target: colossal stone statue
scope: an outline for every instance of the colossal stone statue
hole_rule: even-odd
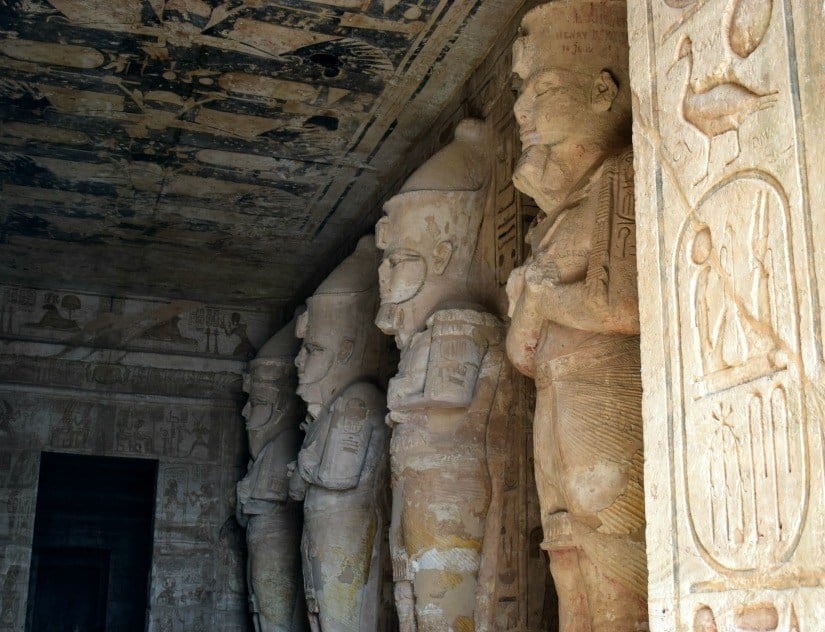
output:
[[[629,149],[631,117],[625,9],[623,1],[588,2],[561,0],[540,6],[526,15],[513,54],[514,70],[522,80],[521,93],[514,107],[524,151],[514,174],[515,186],[534,198],[544,213],[528,235],[533,254],[511,274],[508,285],[512,323],[507,336],[507,352],[517,368],[536,381],[537,398],[534,428],[536,473],[545,543],[559,598],[562,631],[619,632],[638,630],[647,622],[642,432],[632,155]]]
[[[289,483],[291,497],[304,500],[303,566],[310,623],[315,632],[356,632],[380,630],[382,562],[381,544],[384,539],[385,510],[388,485],[386,454],[388,429],[385,424],[386,395],[375,385],[381,373],[383,338],[372,322],[376,313],[378,253],[372,236],[361,238],[355,252],[334,270],[307,301],[307,312],[298,319],[298,335],[304,341],[295,363],[298,368],[299,393],[307,405],[306,436]]]
[[[485,304],[485,287],[495,269],[478,261],[477,241],[492,192],[490,134],[483,120],[466,119],[459,124],[453,142],[422,166],[385,205],[386,216],[377,225],[377,243],[385,251],[379,273],[382,305],[376,322],[385,333],[394,334],[401,353],[399,370],[388,386],[389,421],[393,427],[391,450],[393,501],[390,537],[397,608],[402,631],[493,630],[491,597],[500,528],[500,504],[503,463],[502,438],[508,414],[503,324]]]
[[[301,404],[295,393],[296,383],[294,360],[298,347],[294,320],[266,343],[249,366],[249,372],[244,375],[244,389],[250,396],[242,412],[246,422],[251,458],[248,473],[237,485],[237,510],[239,522],[247,527],[248,565],[247,571],[250,605],[256,632],[297,632],[306,629],[301,586],[301,565],[299,551],[301,527],[301,506],[288,498],[288,464],[295,460],[301,441],[299,426],[302,417]]]

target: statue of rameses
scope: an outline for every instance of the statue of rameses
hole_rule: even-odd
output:
[[[376,241],[384,253],[379,273],[382,305],[376,323],[386,333],[394,335],[401,354],[398,374],[390,380],[388,391],[389,420],[393,427],[391,454],[393,501],[390,534],[397,608],[402,632],[490,629],[500,525],[500,503],[503,465],[502,436],[509,410],[501,385],[507,383],[503,325],[492,309],[489,289],[495,268],[480,258],[477,247],[483,219],[492,199],[492,136],[483,121],[465,118],[457,128],[454,141],[417,170],[384,206],[385,216],[377,225]]]
[[[387,461],[386,395],[379,387],[385,341],[373,323],[378,301],[377,282],[378,253],[372,236],[361,238],[354,253],[334,270],[307,301],[307,312],[299,317],[297,334],[304,340],[296,361],[299,379],[298,392],[307,404],[306,436],[290,481],[291,497],[304,500],[303,565],[310,624],[316,632],[357,632],[381,630],[382,543],[386,538],[384,508],[389,487]]]
[[[518,369],[536,380],[537,398],[534,426],[535,466],[546,548],[559,599],[562,632],[627,632],[644,629],[647,619],[643,460],[632,156],[630,145],[631,114],[625,3],[621,1],[586,2],[561,0],[535,8],[524,17],[521,34],[514,46],[514,70],[522,80],[521,93],[514,108],[524,150],[513,178],[517,187],[534,198],[544,213],[528,235],[533,255],[511,275],[508,286],[512,322],[507,335],[507,352]]]
[[[298,632],[307,629],[301,577],[300,544],[302,512],[300,503],[290,500],[288,494],[288,464],[295,460],[301,443],[300,423],[303,418],[303,405],[295,393],[297,382],[294,359],[299,347],[294,320],[276,334],[262,347],[244,375],[244,389],[250,396],[242,412],[246,421],[251,459],[247,475],[237,485],[237,520],[246,527],[248,552],[247,579],[251,613],[256,632]]]

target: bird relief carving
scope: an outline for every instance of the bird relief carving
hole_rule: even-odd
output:
[[[732,133],[733,141],[722,167],[727,168],[738,160],[742,153],[740,131],[758,112],[775,107],[779,100],[779,91],[752,79],[744,81],[739,77],[751,73],[743,66],[762,44],[770,27],[773,8],[773,0],[732,0],[724,9],[720,33],[714,32],[710,39],[701,36],[708,34],[684,29],[676,41],[674,58],[666,73],[669,82],[681,82],[678,107],[680,116],[699,136],[703,146],[704,167],[699,177],[691,183],[694,187],[705,184],[715,163],[713,159],[714,140]],[[685,9],[684,14],[673,26],[688,23],[694,12],[701,8],[701,2],[698,6]]]

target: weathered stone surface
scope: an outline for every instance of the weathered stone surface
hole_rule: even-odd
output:
[[[822,68],[821,5],[763,0],[714,0],[707,2],[630,2],[631,67],[636,110],[634,131],[639,248],[640,280],[645,427],[651,625],[654,630],[816,630],[823,622],[823,466],[821,252],[813,238],[823,230],[823,184],[814,172],[823,164],[821,96],[825,79]]]
[[[384,253],[380,269],[381,307],[376,321],[385,333],[394,335],[401,352],[399,372],[390,382],[388,391],[389,419],[394,428],[391,449],[393,500],[390,540],[398,612],[402,630],[498,630],[508,618],[500,616],[497,586],[507,564],[500,561],[500,534],[505,531],[503,514],[508,425],[514,398],[503,348],[503,325],[489,306],[496,304],[496,268],[486,257],[493,240],[480,240],[494,220],[492,129],[484,120],[467,119],[458,124],[454,141],[419,168],[384,206],[386,215],[377,225],[377,240]]]
[[[289,482],[288,465],[296,460],[302,437],[299,429],[303,411],[295,391],[297,383],[294,361],[299,346],[294,319],[264,345],[249,366],[249,371],[244,377],[244,388],[250,397],[242,412],[246,422],[251,460],[247,474],[237,485],[238,521],[246,527],[248,559],[247,570],[249,601],[256,632],[298,632],[307,628],[300,555],[301,505],[289,498]]]
[[[9,0],[0,18],[0,75],[0,188],[4,200],[2,261],[8,281],[102,292],[186,298],[236,305],[279,305],[300,299],[338,263],[336,256],[374,222],[377,203],[404,165],[407,151],[423,135],[486,54],[501,25],[515,14],[522,1],[500,0],[453,3],[436,0],[280,3],[101,0]]]
[[[0,630],[24,629],[41,450],[159,460],[149,620],[150,630],[240,629],[246,609],[242,535],[235,521],[234,489],[246,456],[238,403],[243,364],[235,350],[243,336],[222,336],[217,347],[205,321],[192,319],[198,313],[231,322],[234,311],[201,305],[106,297],[62,291],[3,286],[0,305],[2,319],[0,373],[0,535]],[[251,325],[248,331],[257,344],[270,316],[245,310],[240,320]],[[181,335],[144,336],[153,329]],[[214,628],[218,620],[227,622],[227,628]],[[176,321],[176,330],[164,325]]]
[[[299,393],[307,405],[306,437],[296,463],[291,466],[290,496],[304,501],[304,529],[301,547],[309,618],[314,629],[326,632],[358,632],[365,630],[385,631],[387,624],[382,599],[386,557],[386,510],[388,490],[387,459],[386,395],[377,385],[386,372],[385,341],[373,323],[378,301],[377,284],[378,253],[372,235],[362,238],[353,254],[335,269],[307,301],[307,311],[299,317],[297,333],[304,342],[295,362],[298,369]]]
[[[560,1],[540,6],[527,14],[514,47],[513,69],[522,80],[521,93],[514,107],[524,149],[513,179],[519,189],[533,196],[543,212],[528,237],[533,254],[511,274],[508,284],[512,322],[507,336],[507,351],[517,368],[536,380],[535,461],[544,537],[559,600],[561,630],[594,632],[635,631],[645,625],[647,577],[645,559],[639,362],[632,157],[625,149],[629,141],[630,108],[624,2]]]

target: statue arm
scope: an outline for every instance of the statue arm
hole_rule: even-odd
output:
[[[634,334],[638,333],[638,308],[634,301],[630,304],[623,306],[613,306],[609,304],[607,279],[600,277],[569,283],[557,283],[537,266],[531,265],[525,272],[524,290],[521,295],[531,308],[525,312],[539,323],[550,321],[572,328],[600,333],[615,333]]]
[[[471,320],[477,313],[454,312],[445,311],[437,314],[432,320],[432,337],[424,384],[424,397],[425,405],[449,408],[467,408],[472,401],[481,364],[488,347],[488,339],[483,328]]]
[[[329,426],[323,445],[319,447],[319,459],[316,466],[311,469],[303,467],[299,457],[299,466],[302,474],[309,484],[332,490],[346,490],[356,488],[363,476],[372,472],[376,464],[369,459],[371,442],[375,425],[383,425],[382,411],[370,410],[365,400],[360,396],[349,394],[342,394],[332,407],[329,417]]]
[[[506,346],[508,356],[515,367],[522,373],[530,377],[535,377],[535,352],[541,332],[544,316],[535,299],[527,290],[525,282],[526,265],[513,270],[507,282],[507,293],[509,300],[509,313],[511,320],[507,333]]]

